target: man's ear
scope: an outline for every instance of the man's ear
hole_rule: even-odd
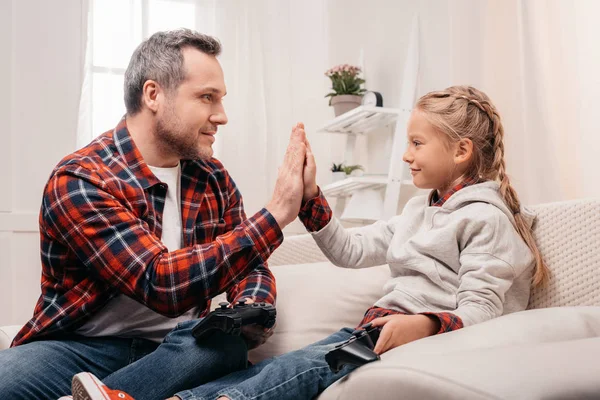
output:
[[[457,142],[455,148],[454,162],[458,165],[470,161],[473,155],[473,142],[469,138],[464,138]]]
[[[146,105],[152,112],[156,113],[158,109],[159,103],[159,94],[161,91],[160,85],[155,81],[151,80],[147,80],[143,85],[142,98],[142,103]]]

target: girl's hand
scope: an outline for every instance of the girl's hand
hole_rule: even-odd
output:
[[[440,328],[439,323],[435,318],[431,318],[425,315],[408,315],[398,314],[375,319],[371,322],[373,327],[383,327],[375,347],[373,351],[379,355],[398,346],[429,336],[433,335],[438,332]]]
[[[303,174],[304,189],[303,194],[303,203],[313,198],[317,197],[318,193],[318,187],[316,183],[316,174],[317,170],[313,152],[308,141],[305,134],[306,156]],[[298,123],[296,128],[304,130],[304,123]]]

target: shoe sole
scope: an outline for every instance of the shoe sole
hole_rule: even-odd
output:
[[[74,400],[111,400],[106,395],[97,382],[90,374],[78,374],[73,378],[72,383],[72,394]]]

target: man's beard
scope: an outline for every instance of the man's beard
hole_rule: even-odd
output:
[[[198,160],[205,160],[212,158],[212,149],[207,146],[209,148],[200,147],[198,142],[200,138],[198,133],[186,128],[175,115],[171,109],[165,117],[157,120],[156,127],[156,136],[159,147],[169,153],[174,154],[181,159]]]

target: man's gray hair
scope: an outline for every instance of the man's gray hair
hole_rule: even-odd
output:
[[[185,72],[183,66],[183,48],[192,47],[209,55],[218,56],[221,51],[221,44],[216,38],[187,29],[179,29],[174,31],[157,32],[140,44],[134,52],[125,73],[124,80],[124,97],[127,113],[132,116],[141,110],[141,101],[144,83],[148,80],[154,80],[166,90],[176,89],[185,78]]]

